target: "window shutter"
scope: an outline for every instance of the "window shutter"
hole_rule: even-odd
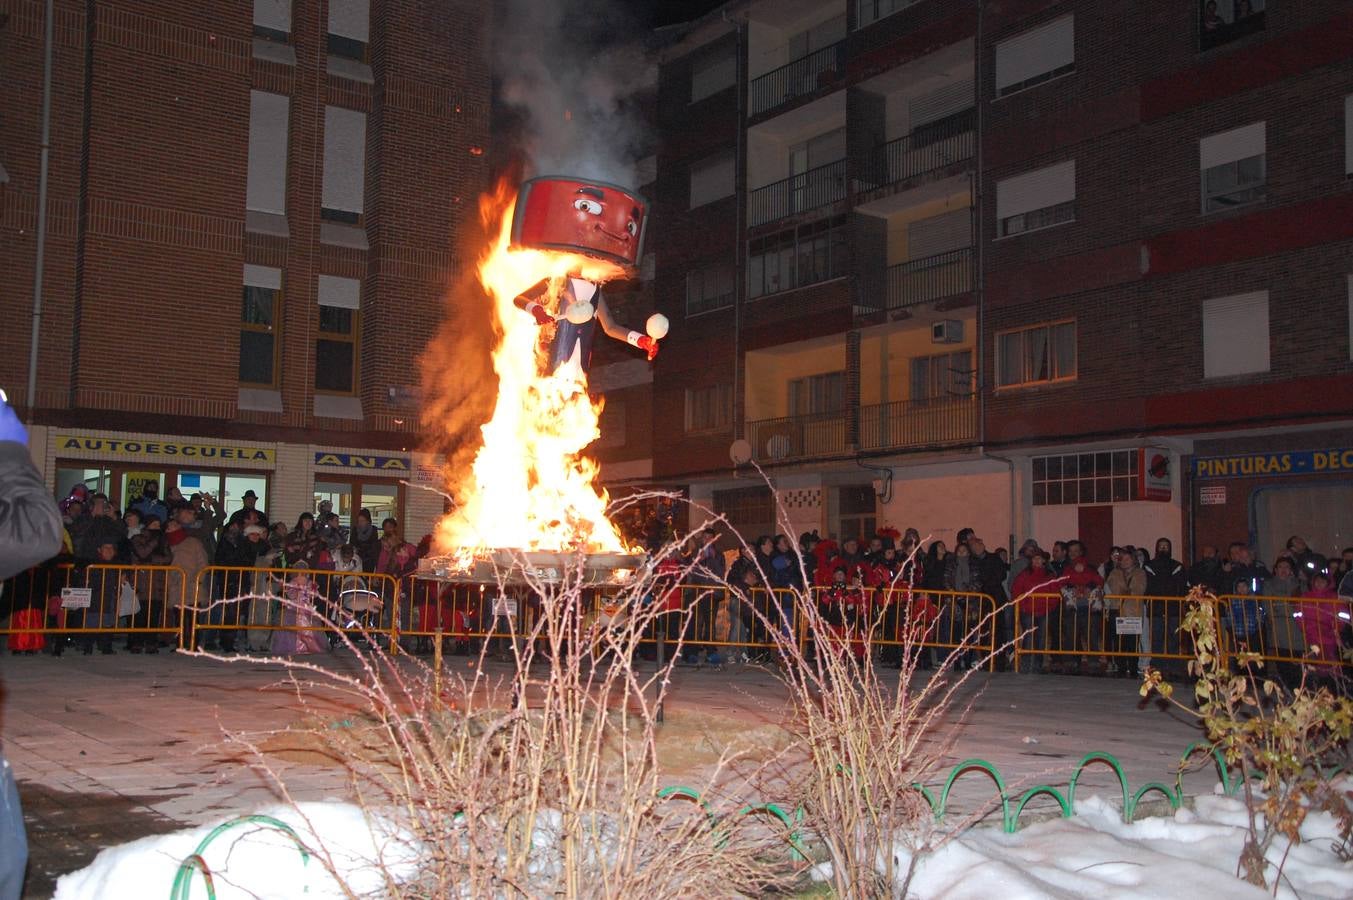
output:
[[[1206,300],[1203,304],[1203,329],[1204,377],[1210,378],[1269,371],[1270,365],[1268,291]]]
[[[246,201],[247,209],[279,215],[285,214],[286,171],[287,167],[289,101],[287,96],[254,90],[251,94]]]
[[[997,220],[1075,200],[1075,159],[999,181],[997,185]]]
[[[253,0],[253,24],[290,34],[291,30],[291,0]]]
[[[736,58],[733,48],[726,47],[719,50],[699,53],[692,63],[691,86],[691,101],[694,102],[719,92],[734,85],[736,78]]]
[[[717,158],[699,162],[692,167],[690,175],[690,207],[694,208],[732,194],[734,190],[734,177],[733,158],[731,154],[724,154]]]
[[[320,305],[356,310],[360,309],[360,281],[356,279],[327,275],[320,275],[318,279],[318,301]]]
[[[1345,161],[1346,174],[1353,174],[1353,93],[1345,97],[1344,103],[1345,125]]]
[[[908,258],[915,260],[971,246],[971,212],[967,208],[913,222],[908,225]]]
[[[243,268],[243,285],[250,287],[256,287],[277,290],[281,288],[282,273],[280,269],[251,264],[245,264]]]
[[[1024,82],[1036,76],[1074,63],[1074,16],[1069,15],[999,43],[996,50],[996,87],[998,92],[1007,87]]]
[[[909,107],[910,127],[913,131],[923,125],[963,111],[974,105],[974,87],[971,79],[964,79],[921,97],[911,100]]]
[[[1219,165],[1265,154],[1266,123],[1262,121],[1204,138],[1200,142],[1200,166],[1204,171]]]
[[[328,33],[366,43],[369,39],[369,0],[329,0],[328,11]]]
[[[363,212],[364,179],[365,171],[366,115],[358,111],[330,106],[326,108],[324,141],[325,145],[322,202],[324,208],[356,213]]]

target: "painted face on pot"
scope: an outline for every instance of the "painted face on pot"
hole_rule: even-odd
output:
[[[524,247],[569,251],[613,261],[627,267],[637,266],[641,257],[646,213],[646,201],[636,195],[615,185],[564,178],[536,178],[523,184],[514,213],[513,243]]]

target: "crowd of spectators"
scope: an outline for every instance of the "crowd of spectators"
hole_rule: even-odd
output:
[[[398,584],[407,584],[431,544],[429,535],[416,547],[403,538],[397,519],[387,516],[377,530],[367,509],[358,510],[347,527],[328,501],[319,502],[316,513],[303,512],[292,525],[270,520],[252,489],[243,494],[240,507],[227,514],[217,497],[202,491],[185,496],[173,485],[161,499],[158,482],[146,482],[140,495],[120,514],[104,495],[79,484],[58,504],[64,525],[64,550],[59,556],[17,578],[9,590],[12,617],[34,608],[44,615],[48,624],[101,630],[79,634],[74,642],[85,652],[114,653],[114,628],[129,627],[125,647],[131,653],[157,653],[162,646],[179,643],[172,629],[195,634],[198,648],[230,653],[240,649],[268,652],[305,652],[310,647],[291,632],[249,631],[247,625],[299,624],[286,620],[288,604],[263,601],[242,604],[226,602],[241,596],[303,596],[336,601],[341,586],[370,574],[388,575]],[[59,588],[80,585],[90,589],[89,607],[65,609],[60,604]],[[288,575],[259,579],[252,570],[289,570]],[[69,642],[59,637],[45,643],[59,656]],[[23,641],[10,641],[14,652],[36,652]],[[204,577],[207,566],[220,567]],[[173,567],[165,572],[145,567]]]

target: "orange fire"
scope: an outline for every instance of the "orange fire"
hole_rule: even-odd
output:
[[[438,524],[438,546],[448,550],[500,549],[622,551],[622,539],[606,515],[607,493],[595,484],[598,466],[581,452],[599,435],[598,418],[603,404],[591,402],[584,373],[543,374],[547,353],[541,342],[541,329],[531,315],[515,307],[513,297],[545,278],[559,278],[570,273],[600,283],[625,275],[618,266],[576,254],[511,248],[512,213],[516,197],[514,189],[502,182],[494,192],[481,198],[481,213],[488,233],[497,234],[482,256],[478,269],[480,281],[491,297],[500,339],[491,356],[500,384],[492,419],[481,427],[483,441],[469,475],[453,488],[457,507]]]

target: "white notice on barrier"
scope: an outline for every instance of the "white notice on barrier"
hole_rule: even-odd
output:
[[[1116,617],[1116,633],[1119,635],[1141,635],[1143,632],[1142,617]]]
[[[61,589],[61,608],[66,609],[88,609],[91,605],[92,592],[90,588],[68,588]]]
[[[517,600],[500,596],[493,599],[493,614],[495,618],[501,617],[512,618],[516,618],[517,614]]]

